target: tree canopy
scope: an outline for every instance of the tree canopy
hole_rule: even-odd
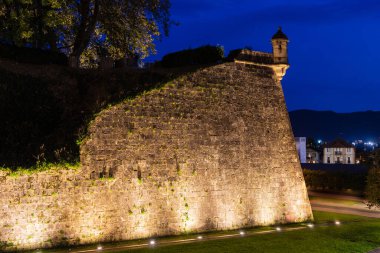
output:
[[[77,65],[80,59],[97,59],[102,56],[109,56],[115,58],[122,58],[128,55],[138,55],[143,58],[155,52],[154,39],[168,34],[170,19],[170,0],[164,0],[47,0],[0,0],[0,39],[2,43],[14,45],[61,51],[72,57]]]

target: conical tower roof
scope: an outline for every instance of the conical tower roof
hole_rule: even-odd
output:
[[[279,26],[277,33],[273,35],[272,40],[282,39],[283,40],[288,40],[288,37],[282,32],[282,28],[280,27]]]

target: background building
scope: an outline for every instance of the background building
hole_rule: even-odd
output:
[[[323,149],[323,163],[328,164],[332,163],[345,164],[354,164],[355,162],[355,150],[354,146],[341,139],[338,139],[325,145]]]
[[[295,137],[296,146],[299,157],[301,163],[305,163],[307,162],[306,157],[306,137]]]
[[[320,153],[316,150],[311,148],[307,148],[306,153],[306,159],[307,163],[320,163]]]

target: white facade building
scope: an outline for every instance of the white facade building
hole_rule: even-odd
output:
[[[346,141],[339,139],[325,145],[323,151],[323,163],[330,164],[336,163],[337,164],[355,164],[355,149],[353,145],[346,142]]]

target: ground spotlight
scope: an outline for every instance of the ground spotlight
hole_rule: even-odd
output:
[[[314,228],[314,224],[310,223],[306,225],[310,228]]]
[[[153,246],[154,244],[155,246],[156,242],[155,240],[151,240],[150,239],[149,244]]]
[[[98,251],[99,249],[99,251],[103,249],[103,248],[100,244],[97,248]]]
[[[240,231],[239,234],[243,236],[244,234],[245,236],[245,232],[244,231]]]
[[[281,231],[282,230],[281,227],[276,227],[276,231]]]
[[[198,239],[202,239],[204,238],[200,235],[196,238]]]
[[[341,222],[337,220],[336,222],[335,220],[335,225],[341,225]]]

